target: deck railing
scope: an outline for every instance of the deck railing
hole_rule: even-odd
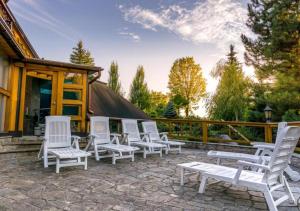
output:
[[[201,141],[204,143],[214,142],[223,143],[230,142],[234,142],[245,145],[250,145],[250,142],[259,142],[274,143],[276,136],[277,127],[278,123],[271,123],[249,122],[227,121],[208,120],[188,119],[176,119],[154,118],[160,130],[168,132],[170,136],[174,138],[190,140],[197,141]],[[288,125],[300,126],[300,122],[289,122]],[[229,137],[234,138],[228,140],[220,137],[220,136],[228,135]],[[296,151],[300,153],[300,141],[299,144]]]

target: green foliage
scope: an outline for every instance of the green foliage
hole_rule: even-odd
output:
[[[175,107],[177,111],[178,116],[180,113],[180,109],[184,107],[188,106],[189,103],[187,99],[186,99],[182,96],[178,94],[176,94],[176,95],[172,97],[172,102],[173,102]]]
[[[108,83],[108,87],[109,87],[116,93],[122,96],[125,94],[122,92],[121,83],[119,77],[118,66],[117,62],[112,62],[110,66],[109,76]]]
[[[300,121],[300,114],[299,110],[291,109],[289,110],[287,110],[284,114],[282,118],[283,121],[288,121],[286,122],[293,121]]]
[[[165,108],[168,102],[168,96],[164,94],[161,92],[155,91],[151,91],[150,94],[150,107],[146,110],[147,114],[151,117],[162,117],[164,113]]]
[[[254,40],[242,34],[242,40],[246,49],[245,57],[246,63],[255,67],[256,75],[260,82],[271,84],[268,94],[262,93],[264,97],[259,97],[260,99],[265,98],[265,105],[269,104],[273,110],[273,120],[281,120],[282,115],[289,109],[300,109],[300,76],[299,72],[300,68],[300,37],[299,0],[289,0],[281,1],[273,0],[269,1],[257,0],[252,0],[248,7],[248,20],[247,25],[256,35]]]
[[[172,96],[179,95],[186,99],[188,103],[185,107],[185,115],[188,116],[191,109],[194,104],[198,103],[199,100],[206,95],[206,83],[204,77],[203,77],[201,68],[199,64],[195,64],[194,57],[185,57],[176,60],[173,64],[169,76],[168,89],[169,87]]]
[[[245,109],[246,111],[249,86],[248,81],[244,74],[241,66],[238,62],[236,57],[236,53],[233,46],[230,46],[230,52],[226,61],[223,66],[220,67],[222,71],[216,71],[216,69],[212,70],[215,72],[218,72],[219,78],[219,83],[215,94],[211,98],[208,102],[207,107],[209,112],[209,116],[214,119],[233,120],[242,120],[243,116]]]
[[[145,75],[143,66],[139,66],[137,69],[137,71],[135,76],[130,87],[129,99],[131,103],[135,104],[138,107],[142,110],[147,110],[150,106],[150,95],[148,87],[146,82],[145,81]]]
[[[83,44],[84,43],[80,40],[77,44],[76,47],[74,47],[72,52],[70,56],[70,62],[76,64],[82,64],[87,65],[94,66],[94,60],[91,56],[91,54],[88,50],[84,49]]]
[[[164,117],[169,118],[175,118],[177,115],[174,104],[172,101],[169,101],[166,108],[164,112]]]

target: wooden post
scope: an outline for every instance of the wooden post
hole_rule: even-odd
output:
[[[266,124],[265,127],[265,142],[268,143],[272,143],[272,128],[270,124]]]
[[[202,140],[204,144],[207,144],[208,142],[208,127],[207,122],[203,121],[202,124]]]

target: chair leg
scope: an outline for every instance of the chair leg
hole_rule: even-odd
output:
[[[221,159],[219,158],[217,158],[217,165],[220,165],[221,163]]]
[[[87,170],[87,155],[84,159],[84,170]]]
[[[131,161],[134,162],[134,150],[132,153],[131,151],[132,157]]]
[[[160,159],[162,156],[163,149],[161,147],[160,152]]]
[[[98,152],[98,149],[96,144],[94,144],[95,158],[98,162],[100,160]]]
[[[286,191],[289,196],[290,199],[292,203],[296,205],[297,203],[295,198],[291,190],[287,181],[285,177],[283,177],[283,181],[285,188]]]
[[[44,168],[48,168],[48,156],[46,152],[44,150],[44,157],[43,155],[44,161]]]
[[[277,207],[276,206],[275,202],[272,195],[271,194],[271,193],[268,189],[264,191],[264,195],[268,205],[270,211],[278,211]]]
[[[56,158],[56,173],[59,173],[60,167],[60,159],[58,158]]]
[[[203,193],[205,192],[205,188],[207,183],[207,178],[208,180],[207,176],[203,175],[202,174],[201,183],[199,187],[199,191],[198,192],[202,194]]]
[[[114,165],[116,164],[116,160],[115,153],[113,153],[112,162],[113,166]]]
[[[179,145],[179,153],[181,153],[181,145]]]
[[[180,181],[180,185],[183,186],[184,184],[184,172],[185,172],[184,168],[181,168],[181,174]]]
[[[145,159],[146,157],[147,151],[146,153],[146,148],[144,148],[143,158]]]

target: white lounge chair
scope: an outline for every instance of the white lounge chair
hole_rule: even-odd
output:
[[[137,120],[126,119],[122,119],[122,125],[123,133],[128,144],[129,145],[133,146],[137,146],[143,149],[143,157],[146,158],[147,154],[160,154],[160,157],[162,157],[162,149],[166,146],[158,143],[153,143],[150,139],[148,134],[139,132]]]
[[[101,158],[112,157],[112,164],[115,164],[117,159],[123,159],[130,158],[134,162],[134,152],[140,149],[139,148],[120,144],[119,139],[121,136],[120,134],[110,133],[109,124],[109,117],[96,116],[98,117],[90,117],[90,138],[88,144],[86,148],[87,152],[91,148],[93,149],[90,152],[94,154],[97,161]],[[110,152],[107,156],[102,154],[106,152]]]
[[[143,132],[149,134],[149,137],[152,142],[155,142],[166,145],[166,146],[164,149],[166,154],[168,154],[169,151],[178,151],[180,154],[181,152],[181,146],[185,144],[186,143],[175,141],[169,141],[168,137],[167,136],[168,133],[166,132],[159,133],[157,127],[157,125],[155,121],[149,121],[145,122],[142,122]]]
[[[263,163],[268,162],[270,158],[269,157],[274,149],[275,148],[275,144],[265,143],[255,142],[251,145],[257,149],[254,155],[253,154],[239,153],[232,152],[218,151],[214,151],[212,150],[207,153],[208,157],[218,158],[217,159],[217,164],[220,164],[222,159],[245,160],[244,161],[259,163]],[[289,165],[285,171],[285,172],[289,177],[291,180],[296,181],[300,181],[300,174],[292,169]],[[276,139],[275,143],[282,138],[282,132],[285,127],[287,127],[287,122],[280,122],[278,125]]]
[[[71,131],[70,122],[71,118],[66,116],[46,116],[46,122],[45,135],[38,157],[43,158],[44,162],[44,168],[46,168],[50,165],[56,165],[56,173],[59,173],[60,167],[75,166],[81,165],[84,166],[84,169],[87,170],[87,157],[91,155],[91,154],[85,151],[79,149],[79,143],[80,137],[76,136],[71,136]],[[54,158],[57,161],[53,161]],[[83,161],[81,160],[83,157]]]
[[[212,178],[219,181],[223,181],[240,186],[244,186],[263,192],[269,208],[272,211],[278,211],[277,206],[289,199],[296,205],[296,201],[294,197],[283,173],[287,166],[299,139],[300,135],[300,128],[291,126],[284,128],[282,138],[276,142],[274,150],[271,155],[269,163],[266,165],[244,161],[238,161],[239,169],[219,165],[200,162],[195,162],[179,164],[178,165],[181,169],[181,183],[183,186],[185,170],[199,172],[202,176],[201,183],[199,189],[199,193],[204,193],[208,178]],[[275,200],[273,195],[274,191],[284,188],[284,195]],[[244,170],[244,167],[253,167],[262,169],[262,172]]]

